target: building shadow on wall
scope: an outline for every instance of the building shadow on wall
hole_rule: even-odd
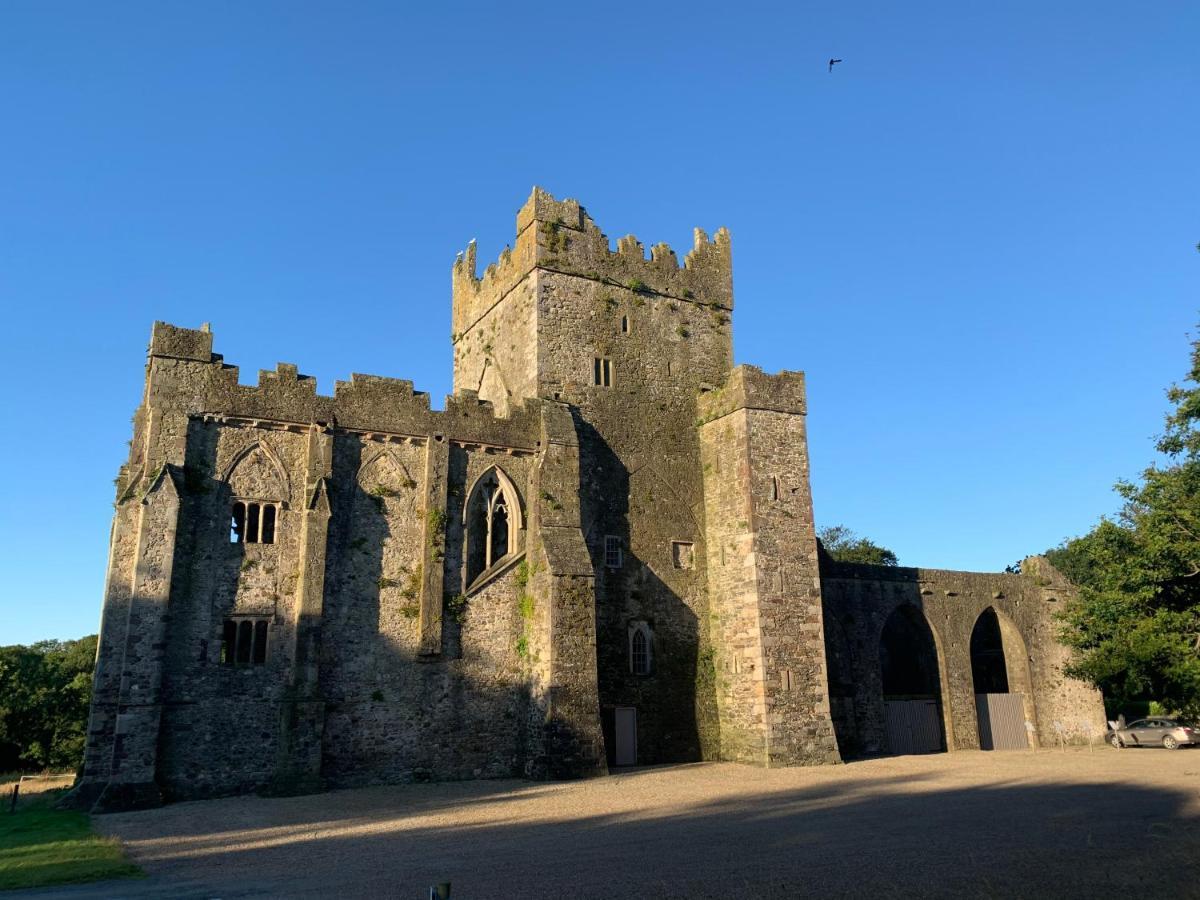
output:
[[[422,522],[419,504],[399,517],[388,505],[397,499],[344,475],[328,543],[335,583],[327,586],[322,635],[321,684],[327,705],[322,776],[329,786],[375,783],[525,776],[545,767],[532,751],[530,730],[539,727],[530,686],[513,671],[483,680],[478,660],[464,659],[464,607],[446,604],[446,597],[461,595],[462,526],[458,506],[462,500],[463,459],[452,453],[445,539],[446,579],[442,598],[442,638],[440,655],[421,655],[419,630],[421,561],[384,558],[393,528]],[[347,441],[334,469],[349,474],[360,470],[362,445]],[[405,541],[421,555],[426,537]],[[519,635],[515,630],[505,648],[515,655]],[[507,616],[518,622],[516,592]]]
[[[248,575],[247,560],[258,551],[230,541],[231,492],[215,469],[218,427],[195,419],[189,423],[188,457],[180,479],[181,515],[163,678],[164,714],[159,732],[157,777],[167,799],[195,799],[271,789],[283,741],[321,744],[320,779],[328,786],[452,779],[527,777],[547,772],[548,761],[538,756],[546,723],[517,657],[521,620],[516,590],[487,597],[483,615],[472,658],[464,659],[463,625],[443,598],[442,654],[422,657],[419,638],[420,559],[425,548],[415,480],[421,473],[360,476],[364,462],[372,466],[379,449],[350,438],[334,441],[323,609],[319,617],[300,622],[308,638],[296,658],[302,668],[309,648],[319,647],[319,699],[324,705],[324,730],[297,717],[291,683],[291,643],[295,566],[281,564],[274,616],[268,607],[254,608],[255,619],[271,617],[269,649],[263,664],[236,665],[221,658],[223,623],[247,612],[236,607],[239,585]],[[452,455],[445,589],[459,593],[462,528],[454,507],[462,502],[457,457]],[[302,502],[280,519],[275,551],[282,552],[301,539]],[[557,742],[574,743],[562,722],[555,722]],[[258,599],[273,602],[267,590]]]
[[[637,764],[693,762],[715,754],[717,718],[711,655],[702,654],[700,624],[694,611],[654,570],[651,565],[631,552],[630,472],[599,432],[572,407],[581,446],[581,520],[596,577],[596,628],[598,693],[609,766],[617,765],[616,710],[636,709]],[[650,636],[649,672],[635,672],[633,634],[644,622]],[[615,539],[621,563],[614,567],[609,539]],[[703,535],[698,533],[696,546],[702,547]]]

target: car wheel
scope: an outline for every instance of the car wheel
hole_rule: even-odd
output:
[[[1162,740],[1163,747],[1169,750],[1173,750],[1178,749],[1179,743],[1177,739],[1170,735],[1165,735]]]
[[[1110,737],[1109,742],[1114,748],[1118,749],[1122,749],[1123,745],[1118,735],[1114,734]]]

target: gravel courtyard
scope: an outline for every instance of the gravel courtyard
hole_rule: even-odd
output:
[[[505,781],[379,787],[284,799],[243,798],[177,804],[153,811],[98,817],[99,828],[122,839],[149,879],[39,892],[42,897],[427,897],[431,883],[451,880],[454,898],[712,897],[717,898],[896,896],[980,897],[1015,896],[1095,897],[1117,892],[1200,898],[1200,749],[1118,751],[1102,747],[1062,751],[992,753],[974,752],[881,759],[828,768],[763,770],[730,764],[703,764],[637,770],[586,782],[548,784]]]

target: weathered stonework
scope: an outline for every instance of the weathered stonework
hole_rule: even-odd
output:
[[[843,754],[887,749],[880,684],[880,628],[896,606],[920,608],[939,644],[947,748],[979,746],[971,684],[970,634],[981,611],[991,606],[1023,644],[1012,682],[1023,691],[1038,740],[1078,739],[1101,713],[1096,693],[1063,677],[1048,610],[1071,589],[1048,567],[1020,577],[839,566],[822,557],[813,529],[802,374],[732,366],[732,277],[729,234],[697,235],[682,265],[670,248],[623,237],[615,251],[578,203],[535,191],[518,215],[516,244],[479,278],[472,244],[453,266],[454,393],[439,412],[407,381],[356,374],[326,397],[294,365],[281,364],[249,387],[212,350],[211,333],[155,323],[128,462],[120,470],[86,757],[75,801],[98,811],[245,791],[292,792],[341,785],[437,778],[589,776],[632,757],[643,763],[725,758],[768,766],[838,762]]]

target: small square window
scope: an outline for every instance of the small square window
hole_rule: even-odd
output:
[[[623,563],[623,548],[621,539],[618,536],[605,536],[604,553],[604,561],[607,568],[614,569],[618,569],[622,567]]]
[[[681,541],[673,541],[671,545],[673,566],[677,569],[694,569],[694,543]]]

